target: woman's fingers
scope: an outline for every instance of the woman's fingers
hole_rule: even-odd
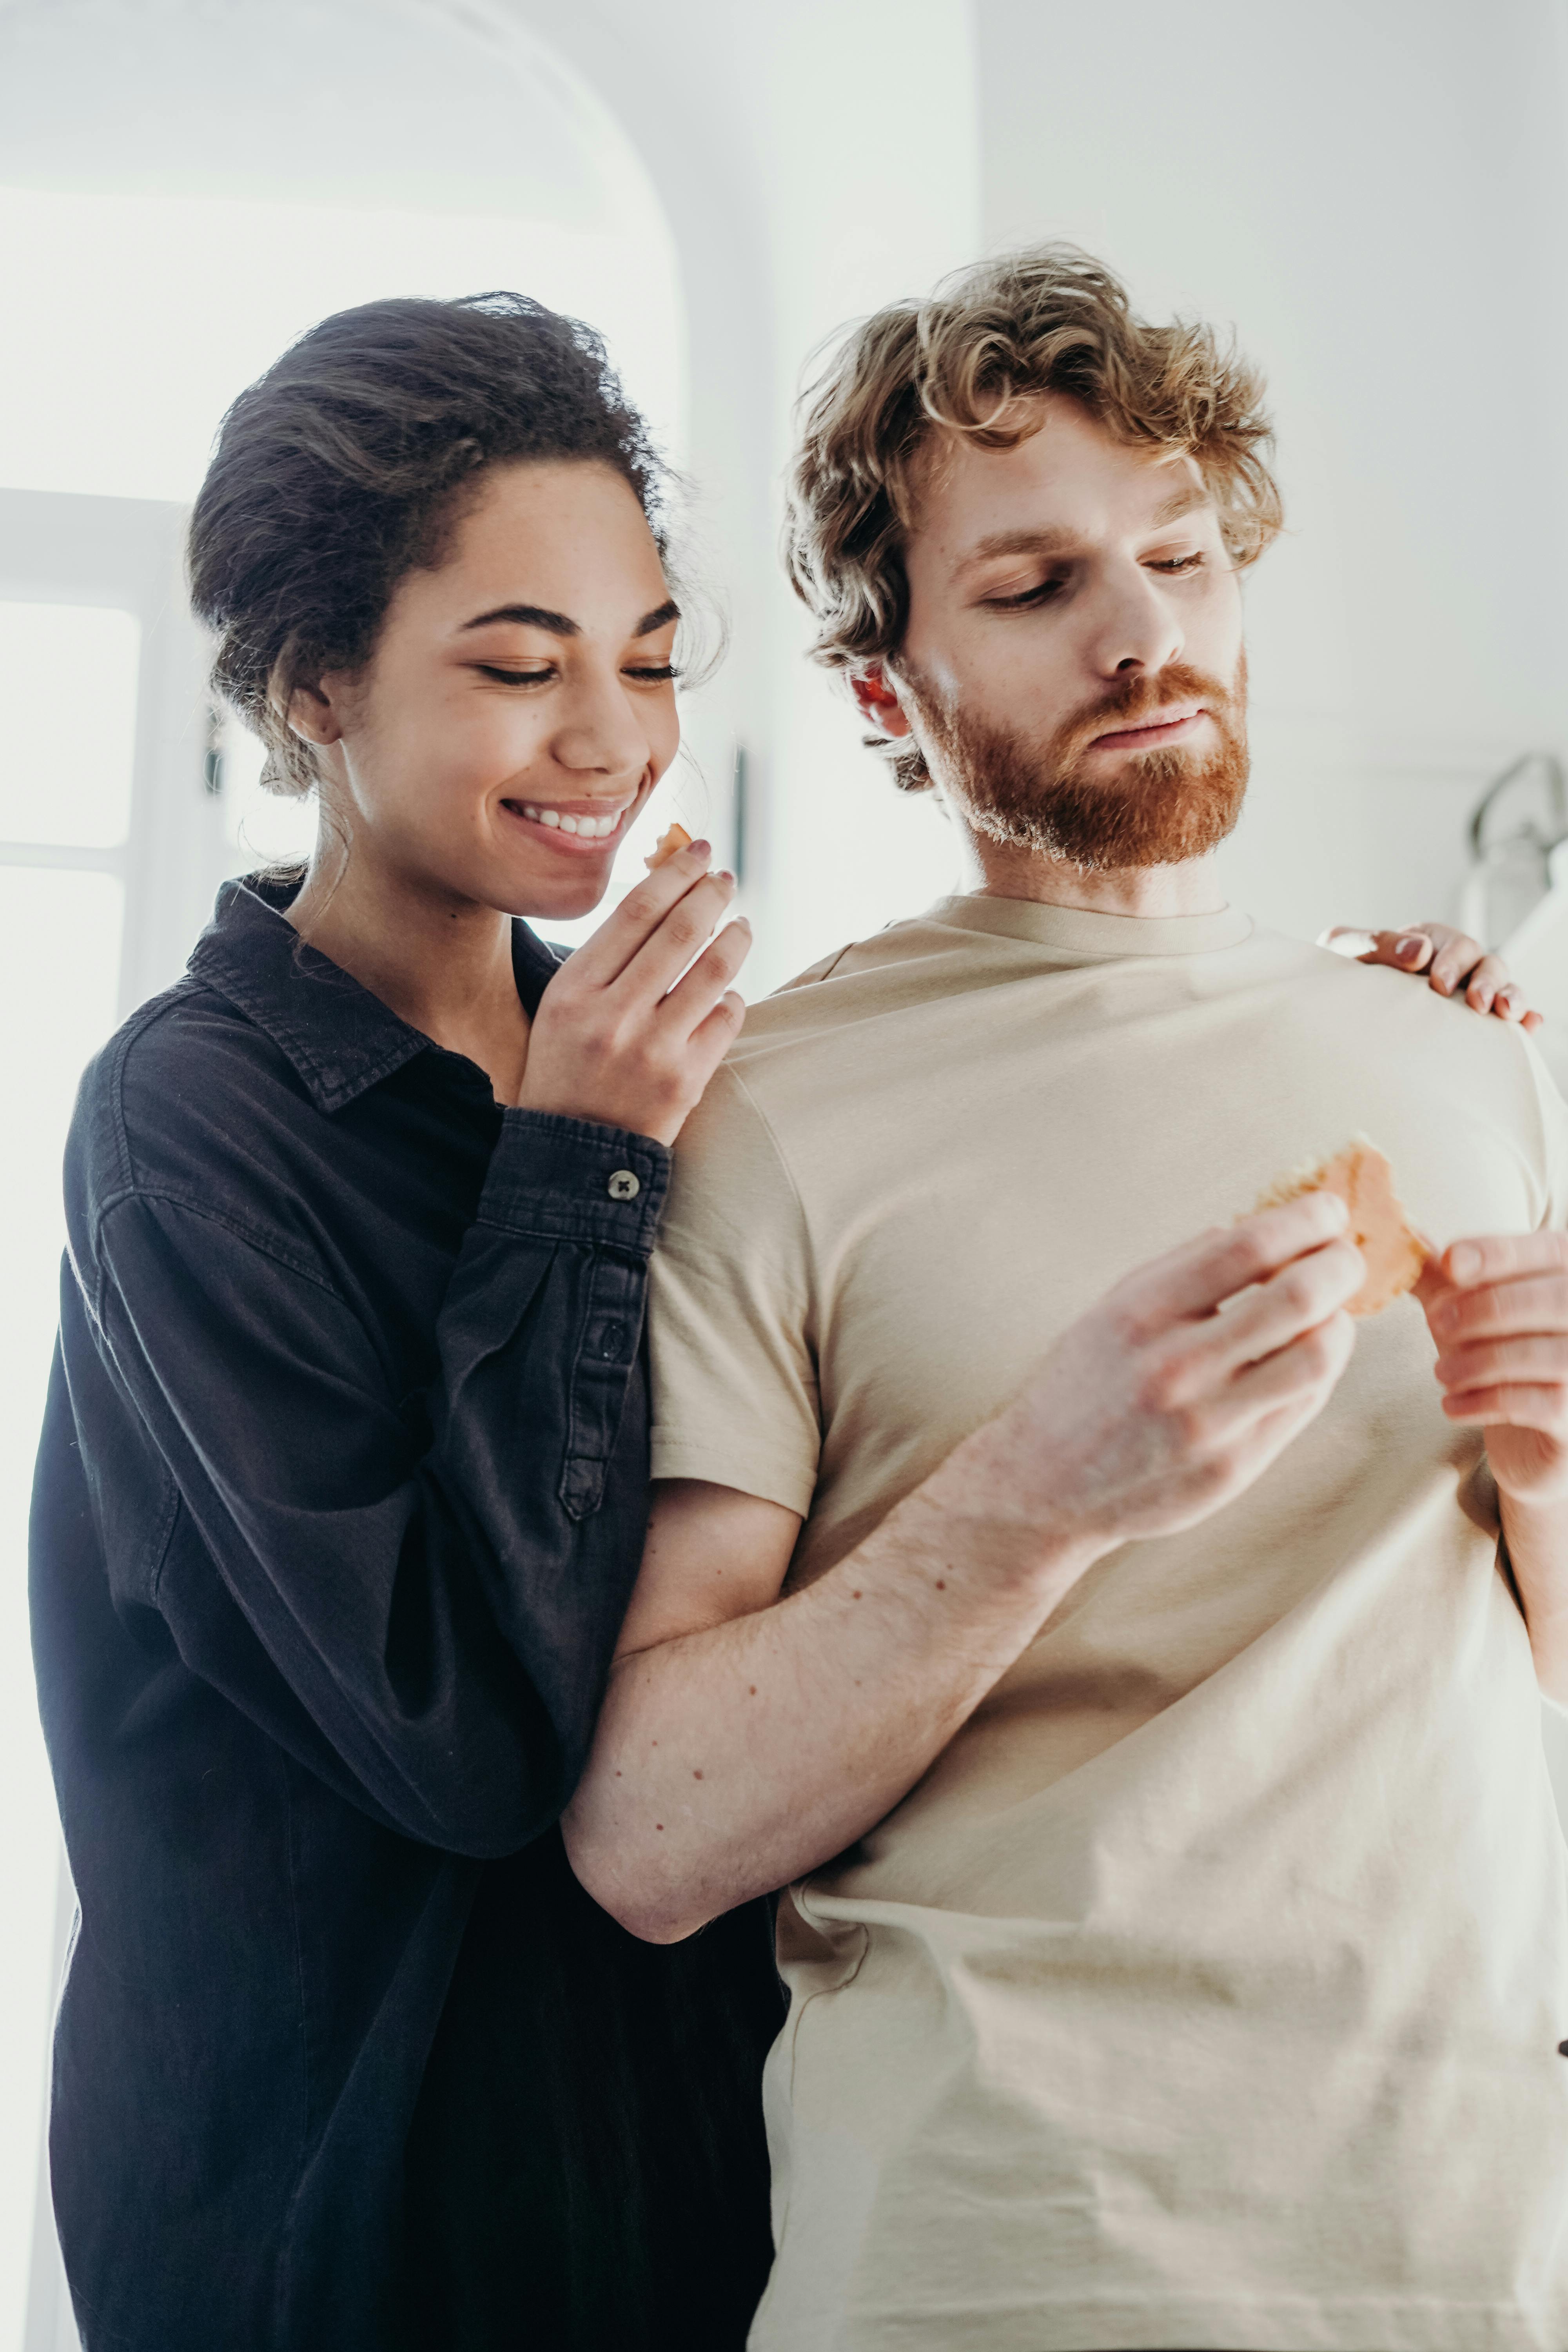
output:
[[[689,1043],[693,1050],[708,1054],[715,1068],[741,1030],[746,1013],[745,1000],[737,992],[731,991],[726,992],[692,1034]]]
[[[681,901],[710,877],[708,873],[712,845],[699,839],[641,879],[569,961],[575,981],[601,987],[612,986]]]
[[[623,1000],[629,995],[652,1005],[663,999],[706,949],[732,900],[737,885],[733,874],[722,870],[703,875],[672,905],[660,922],[648,932],[611,986]]]
[[[743,916],[730,922],[661,1001],[660,1018],[669,1023],[679,1036],[693,1037],[714,1007],[728,992],[753,942],[750,924]]]
[[[1542,1016],[1526,1006],[1518,985],[1510,980],[1506,961],[1469,935],[1451,926],[1436,923],[1410,924],[1398,930],[1373,931],[1339,925],[1319,935],[1318,944],[1354,960],[1426,976],[1429,985],[1438,993],[1450,997],[1462,989],[1467,1003],[1476,1011],[1520,1024],[1531,1034],[1542,1026]]]
[[[1373,931],[1355,927],[1335,926],[1320,935],[1317,943],[1344,957],[1413,972],[1424,971],[1435,952],[1433,940],[1423,930],[1409,927],[1403,930]]]

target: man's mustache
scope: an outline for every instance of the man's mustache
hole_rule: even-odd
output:
[[[1231,693],[1216,679],[1186,664],[1171,664],[1156,674],[1134,673],[1065,721],[1057,733],[1056,758],[1070,760],[1108,730],[1131,728],[1174,703],[1202,701],[1219,719],[1230,706]]]

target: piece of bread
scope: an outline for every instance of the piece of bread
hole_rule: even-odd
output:
[[[1393,1171],[1387,1158],[1363,1137],[1356,1137],[1332,1157],[1275,1181],[1258,1201],[1257,1210],[1264,1210],[1315,1191],[1333,1192],[1345,1202],[1350,1215],[1349,1236],[1363,1251],[1367,1276],[1346,1309],[1353,1317],[1374,1315],[1414,1287],[1433,1251],[1430,1244],[1416,1231],[1393,1189]]]
[[[657,842],[654,851],[644,861],[649,870],[653,870],[690,845],[692,836],[678,823],[672,823]]]

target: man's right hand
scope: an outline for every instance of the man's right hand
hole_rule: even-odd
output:
[[[1010,1406],[967,1439],[830,1570],[781,1600],[801,1520],[795,1511],[745,1492],[682,1480],[657,1489],[647,1549],[586,1773],[563,1821],[569,1856],[590,1895],[637,1936],[673,1942],[745,1898],[792,1881],[852,1844],[907,1794],[1093,1560],[1125,1542],[1188,1528],[1243,1492],[1323,1406],[1351,1354],[1353,1329],[1343,1309],[1364,1276],[1341,1202],[1312,1194],[1193,1242],[1127,1276],[1060,1338]]]
[[[676,854],[641,881],[550,982],[532,1024],[519,1106],[608,1124],[670,1144],[741,1028],[745,1004],[731,986],[751,945],[751,927],[741,918],[712,936],[735,891],[734,876],[709,871],[710,845],[697,841]]]
[[[973,1525],[975,1494],[985,1495],[985,1517],[1008,1522],[1014,1538],[1002,1549],[1022,1567],[1035,1539],[1053,1558],[1071,1557],[1079,1566],[1128,1540],[1173,1534],[1196,1524],[1246,1490],[1324,1406],[1351,1356],[1355,1328],[1343,1309],[1365,1276],[1361,1251],[1345,1236],[1346,1208],[1334,1195],[1314,1192],[1200,1237],[1129,1275],[1060,1338],[1009,1409],[960,1447],[929,1484],[930,1500],[954,1507]]]

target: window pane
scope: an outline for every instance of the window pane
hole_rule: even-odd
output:
[[[241,723],[228,715],[222,732],[222,802],[227,839],[232,848],[226,870],[239,876],[270,865],[290,865],[308,861],[316,837],[315,801],[287,798],[264,790],[259,781],[266,754],[260,741]]]
[[[32,1469],[58,1314],[58,1262],[63,1241],[59,1159],[82,1065],[114,1025],[123,901],[120,880],[105,875],[0,866],[0,1003],[13,1010],[5,1038],[9,1114],[0,1191],[0,1876],[6,1896],[0,1907],[0,2347],[21,2345],[52,1996],[51,1966],[58,1831],[32,1682],[26,1612],[26,1533]]]
[[[113,845],[125,840],[130,820],[140,644],[139,621],[127,612],[99,607],[0,602],[0,705],[6,718],[0,738],[0,841],[84,846]]]

